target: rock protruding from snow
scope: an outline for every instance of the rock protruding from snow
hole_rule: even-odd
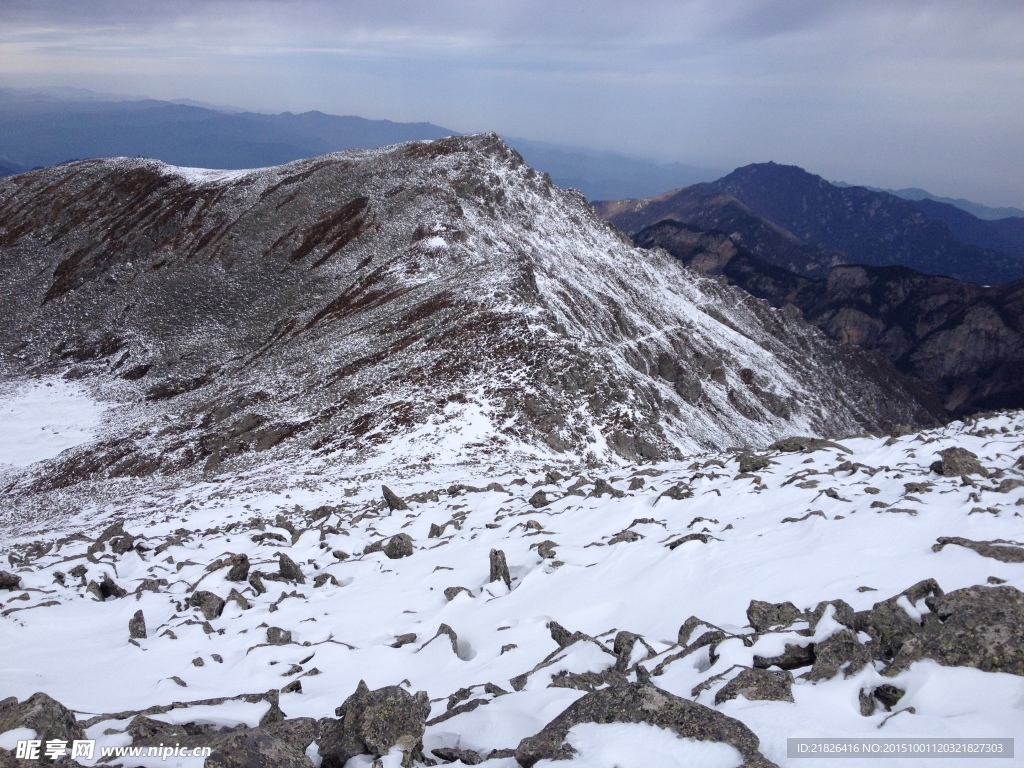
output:
[[[37,692],[21,703],[13,697],[0,701],[0,733],[16,729],[30,729],[36,732],[35,738],[43,741],[54,740],[64,741],[68,743],[86,738],[84,731],[72,711],[43,692]]]
[[[565,740],[571,727],[583,723],[644,723],[670,730],[679,737],[727,744],[737,749],[744,758],[743,768],[766,768],[774,765],[760,753],[758,737],[741,722],[700,704],[688,701],[649,684],[636,683],[609,687],[586,694],[544,727],[539,733],[522,741],[515,751],[515,759],[524,768],[530,768],[540,761],[571,758],[575,751]]]
[[[430,710],[429,699],[424,691],[413,696],[399,686],[388,686],[371,691],[362,680],[356,690],[335,712],[342,720],[328,722],[323,728],[319,745],[322,761],[321,768],[342,768],[350,758],[360,755],[382,757],[394,748],[400,749],[403,755],[403,765],[410,765],[413,759],[422,759],[422,740]]]

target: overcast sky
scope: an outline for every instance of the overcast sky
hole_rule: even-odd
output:
[[[11,86],[64,85],[162,98],[189,98],[267,111],[319,111],[405,121],[428,121],[463,132],[494,130],[502,134],[721,168],[768,160],[796,164],[831,179],[887,187],[922,186],[937,194],[966,197],[993,205],[1024,205],[1024,1],[828,0],[407,0],[0,0],[0,84]]]

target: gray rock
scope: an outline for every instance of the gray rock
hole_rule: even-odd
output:
[[[424,691],[412,696],[399,686],[389,686],[371,691],[362,680],[355,691],[335,712],[341,720],[328,721],[322,728],[318,743],[322,760],[321,768],[342,768],[351,757],[367,754],[381,758],[397,745],[403,753],[403,766],[410,766],[415,759],[422,759],[422,739],[430,709],[429,697]]]
[[[248,578],[250,567],[250,562],[248,556],[244,553],[231,555],[227,560],[227,564],[231,566],[225,578],[229,581],[234,582],[245,582]]]
[[[748,452],[745,452],[739,456],[739,471],[742,473],[752,473],[762,471],[770,466],[771,462],[767,456],[759,455]]]
[[[794,622],[803,618],[803,614],[793,603],[789,602],[774,604],[762,601],[752,600],[746,612],[749,624],[758,632],[764,632],[772,628],[791,626]]]
[[[843,669],[844,678],[861,671],[872,659],[871,654],[859,641],[854,632],[844,629],[814,646],[814,661],[812,669],[805,676],[808,680],[816,681],[834,678]]]
[[[394,643],[392,643],[390,647],[395,648],[400,648],[416,641],[417,637],[416,633],[406,633],[396,637]]]
[[[313,764],[309,757],[301,750],[297,749],[283,739],[274,736],[261,729],[240,729],[219,737],[211,742],[212,754],[204,761],[204,768],[310,768]]]
[[[317,737],[319,728],[316,720],[308,717],[287,719],[267,724],[261,728],[271,735],[286,742],[294,749],[304,754],[306,749]]]
[[[226,604],[225,600],[213,593],[208,591],[198,591],[190,595],[187,602],[189,606],[199,609],[207,620],[217,618],[221,616]]]
[[[12,697],[0,701],[0,733],[19,728],[28,728],[36,731],[36,738],[44,742],[48,740],[60,740],[69,742],[86,738],[84,731],[71,711],[45,693],[37,692],[24,701],[19,703],[16,698]]]
[[[130,639],[143,639],[147,638],[147,628],[142,610],[137,610],[128,625]]]
[[[736,748],[744,758],[743,768],[763,768],[774,765],[760,754],[758,737],[741,722],[702,705],[683,699],[649,684],[636,683],[612,686],[586,694],[571,705],[534,736],[523,739],[515,751],[515,760],[524,768],[530,768],[542,759],[569,759],[576,751],[564,741],[570,729],[580,723],[644,723],[670,730],[680,737],[728,744]]]
[[[842,600],[822,601],[814,608],[805,613],[809,626],[811,632],[813,632],[829,606],[833,607],[833,615],[836,621],[850,629],[854,629],[856,624],[855,611],[849,604]]]
[[[768,450],[775,450],[783,452],[797,452],[810,453],[820,450],[832,448],[840,450],[847,453],[852,453],[850,449],[838,443],[829,440],[811,437],[788,437],[777,441],[770,446]]]
[[[774,666],[784,670],[790,670],[812,665],[815,661],[815,644],[811,643],[805,646],[786,643],[784,653],[778,656],[768,658],[757,655],[753,655],[753,667],[761,669],[767,669]]]
[[[885,674],[896,674],[918,659],[927,658],[946,666],[967,666],[990,672],[1002,672],[1024,676],[1024,593],[1011,586],[975,586],[926,598],[926,602],[937,620],[926,624],[921,632],[908,639],[900,648],[892,666]]]
[[[625,496],[624,492],[614,488],[610,483],[602,478],[598,478],[594,484],[594,488],[589,496],[594,497],[600,497],[607,494],[615,498],[621,498]]]
[[[249,574],[248,582],[256,594],[259,595],[266,593],[267,589],[262,580],[261,573],[257,571]]]
[[[903,644],[923,631],[921,623],[911,619],[905,610],[896,603],[904,595],[913,605],[931,596],[940,596],[944,593],[934,579],[927,579],[916,584],[900,594],[875,604],[869,611],[858,612],[855,616],[855,630],[865,632],[871,636],[872,640],[868,647],[873,657],[881,661],[890,661],[895,658]]]
[[[987,477],[989,473],[980,463],[976,454],[961,447],[951,447],[937,452],[941,458],[930,466],[930,470],[946,477],[959,477],[965,475],[977,474]]]
[[[413,540],[408,534],[400,533],[391,538],[383,550],[386,556],[391,559],[398,559],[411,556],[414,552],[414,547]]]
[[[384,500],[390,511],[408,511],[411,509],[406,502],[385,485],[381,485]]]
[[[444,589],[444,593],[446,600],[451,601],[459,594],[464,592],[473,598],[473,596],[469,589],[461,586],[455,586]]]
[[[5,571],[0,571],[0,589],[14,590],[19,588],[21,581],[21,577],[15,574]]]
[[[939,552],[949,543],[970,549],[982,556],[1008,563],[1024,563],[1024,548],[1011,542],[1001,540],[989,541],[975,541],[959,537],[939,537],[936,544],[931,547],[934,552]]]
[[[267,627],[267,640],[270,645],[286,645],[292,642],[292,635],[291,631],[285,630],[279,627]]]
[[[299,566],[286,554],[282,552],[279,555],[279,579],[300,584],[305,584],[305,578]]]
[[[483,758],[477,753],[471,750],[443,747],[432,750],[432,754],[439,759],[445,762],[451,762],[460,761],[466,765],[477,765],[483,763]]]
[[[508,588],[511,588],[511,579],[504,552],[499,549],[491,549],[489,557],[490,570],[489,583],[503,581]]]
[[[533,507],[538,509],[549,505],[551,502],[544,491],[538,490],[529,498],[529,504]]]
[[[543,559],[552,559],[556,556],[555,548],[558,544],[551,540],[546,540],[537,544],[537,554]]]
[[[320,573],[314,579],[314,587],[318,588],[323,586],[328,583],[330,583],[334,586],[339,586],[339,583],[334,575],[329,573]]]
[[[716,693],[715,700],[716,705],[741,696],[751,701],[760,700],[794,702],[792,691],[793,677],[790,672],[764,669],[750,668],[743,670]]]
[[[114,582],[108,574],[104,574],[103,578],[99,585],[100,591],[104,600],[112,598],[118,599],[128,595],[127,591],[122,588]]]

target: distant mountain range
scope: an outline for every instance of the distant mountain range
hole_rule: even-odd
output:
[[[699,230],[675,221],[662,221],[638,232],[633,241],[645,248],[662,248],[701,274],[724,276],[729,282],[776,306],[790,306],[799,309],[804,318],[838,341],[879,352],[926,387],[950,414],[960,416],[982,409],[1024,407],[1024,280],[997,287],[985,287],[898,267],[843,265],[832,268],[825,277],[814,279],[786,270],[755,254],[724,233]]]
[[[431,140],[460,133],[452,129],[428,123],[405,123],[325,114],[320,112],[261,114],[189,100],[165,101],[134,98],[67,88],[26,89],[0,89],[0,177],[76,159],[124,156],[142,156],[181,166],[224,169],[262,168],[351,148],[374,148],[411,140]],[[609,152],[600,152],[516,138],[507,140],[536,169],[547,172],[560,187],[580,189],[589,199],[650,196],[669,189],[718,178],[724,171],[679,164],[665,164]]]
[[[765,163],[743,167],[714,182],[698,184],[644,200],[624,200],[594,203],[602,215],[630,234],[667,218],[704,229],[722,230],[768,262],[810,277],[822,277],[838,264],[862,264],[872,266],[906,266],[928,274],[939,274],[978,284],[1001,284],[1024,277],[1024,219],[984,221],[950,205],[929,200],[915,202],[862,187],[840,187],[794,166]]]
[[[920,188],[914,187],[898,189],[888,189],[869,186],[865,188],[878,192],[884,192],[913,201],[931,201],[947,204],[968,212],[979,218],[987,220],[993,220],[1013,217],[1024,218],[1024,209],[1013,207],[992,207],[961,198],[953,198],[938,196]],[[832,184],[839,187],[845,187],[858,186],[839,181],[833,181]]]

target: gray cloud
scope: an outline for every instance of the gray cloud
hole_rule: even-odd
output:
[[[988,203],[1024,205],[1024,157],[1018,136],[1024,135],[1024,3],[995,0],[981,4],[935,1],[738,0],[622,3],[603,0],[393,0],[374,3],[313,0],[85,0],[71,4],[49,0],[0,0],[0,80],[9,85],[64,84],[167,98],[188,97],[261,109],[319,110],[404,120],[428,120],[459,130],[486,130],[721,167],[768,159],[799,164],[829,177],[888,186],[922,185],[942,194],[973,196]]]

